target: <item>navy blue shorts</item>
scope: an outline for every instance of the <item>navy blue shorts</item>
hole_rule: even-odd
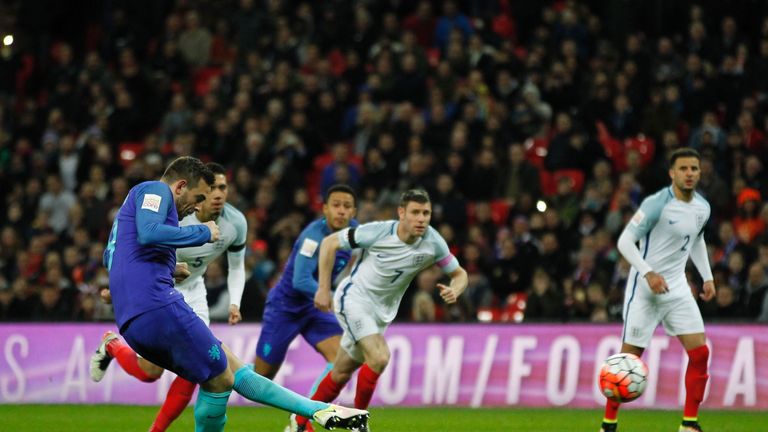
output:
[[[203,383],[221,374],[227,368],[227,359],[220,342],[206,325],[182,299],[157,309],[146,312],[130,320],[120,332],[131,348],[143,357],[155,364],[173,372],[187,380],[196,383]]]
[[[278,365],[283,362],[290,343],[300,334],[311,346],[316,347],[318,343],[333,336],[340,336],[343,332],[332,312],[325,313],[316,308],[311,302],[300,308],[290,307],[284,302],[269,300],[265,306],[261,331],[256,350],[256,355],[267,363],[273,365]]]

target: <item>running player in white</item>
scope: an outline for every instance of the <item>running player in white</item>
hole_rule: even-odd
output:
[[[209,264],[227,251],[229,270],[227,284],[230,300],[229,317],[228,321],[232,326],[242,320],[239,308],[245,284],[244,252],[247,229],[246,217],[233,206],[227,203],[228,186],[225,169],[220,164],[210,163],[206,166],[215,174],[215,180],[210,193],[197,212],[185,217],[178,225],[182,226],[204,224],[212,220],[218,225],[220,234],[217,241],[200,246],[177,249],[177,263],[184,264],[176,271],[184,273],[184,269],[189,269],[182,281],[177,280],[175,288],[183,294],[185,301],[206,324],[210,324],[209,313],[203,276]],[[94,381],[100,381],[104,374],[112,358],[116,358],[125,371],[144,382],[153,382],[161,376],[164,369],[139,356],[126,344],[119,340],[115,333],[107,331],[102,340],[102,345],[91,360],[91,376]],[[170,386],[166,399],[150,429],[151,432],[164,431],[183,411],[190,401],[196,385],[178,376]]]
[[[390,360],[390,352],[383,335],[387,327],[394,319],[405,291],[415,276],[424,269],[436,264],[451,278],[450,285],[437,284],[442,298],[448,303],[454,303],[467,286],[467,274],[449,250],[446,242],[435,229],[429,226],[431,215],[431,204],[428,194],[422,190],[409,190],[402,195],[398,211],[399,220],[367,223],[356,228],[346,228],[324,238],[320,246],[318,288],[315,297],[315,305],[322,311],[334,310],[343,331],[340,350],[332,369],[320,383],[312,399],[328,402],[334,400],[356,369],[360,368],[356,390],[355,407],[364,410],[369,404],[378,379]],[[331,277],[337,251],[361,248],[362,252],[351,273],[339,283],[333,302],[331,298]],[[298,416],[293,430],[301,430],[307,420]]]
[[[661,321],[669,335],[677,336],[689,356],[689,360],[685,377],[686,399],[680,432],[702,432],[698,422],[698,408],[703,398],[708,376],[709,350],[707,346],[702,317],[685,275],[685,269],[689,256],[703,279],[701,298],[707,302],[715,296],[715,287],[707,253],[703,230],[710,216],[710,207],[707,201],[695,191],[700,178],[700,154],[691,148],[681,148],[671,153],[669,174],[671,185],[646,198],[625,228],[618,241],[619,250],[632,266],[628,279],[624,303],[624,324],[621,351],[641,356],[651,339],[655,329]],[[601,431],[612,432],[617,430],[618,403],[608,400]]]

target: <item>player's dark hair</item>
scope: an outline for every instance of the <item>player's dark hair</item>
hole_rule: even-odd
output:
[[[678,158],[687,157],[694,157],[701,161],[701,157],[700,153],[696,150],[692,148],[688,147],[683,147],[677,149],[672,152],[669,158],[669,166],[673,167],[675,163]]]
[[[226,169],[221,165],[215,162],[210,162],[205,165],[214,175],[225,175],[226,177]]]
[[[356,195],[353,189],[349,186],[345,184],[335,184],[329,188],[324,197],[323,204],[327,203],[332,193],[337,192],[345,193],[351,195],[353,199],[353,205],[357,206],[356,205]]]
[[[430,198],[428,194],[425,190],[421,189],[410,189],[405,192],[401,195],[400,202],[399,206],[405,208],[409,202],[415,202],[423,204],[429,203],[431,202]]]
[[[181,180],[185,180],[191,185],[197,185],[201,178],[209,185],[213,185],[215,181],[214,175],[209,168],[198,159],[193,157],[179,157],[170,163],[166,169],[162,177],[166,182],[171,183]]]

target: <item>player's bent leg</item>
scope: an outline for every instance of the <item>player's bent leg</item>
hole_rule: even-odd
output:
[[[227,420],[226,411],[226,406],[234,381],[234,377],[229,367],[225,367],[224,371],[215,377],[201,384],[194,410],[196,432],[219,432],[223,430]],[[227,353],[226,358],[228,362],[230,356],[227,348],[222,344],[222,349]]]
[[[363,364],[356,360],[349,355],[345,349],[340,349],[331,371],[325,376],[310,399],[327,402],[335,400],[343,388],[351,378],[353,372]],[[307,416],[297,416],[295,420],[298,426],[298,431],[303,431],[307,424],[308,420]]]
[[[346,428],[344,429],[367,427],[368,411],[342,407],[309,399],[283,387],[268,379],[257,374],[249,366],[243,366],[235,372],[234,389],[238,394],[252,401],[268,405],[306,417],[310,417],[321,425],[329,429],[338,428]]]
[[[195,424],[195,432],[219,432],[223,430],[227,420],[226,411],[226,407],[231,391],[217,392],[211,392],[201,388],[198,395],[194,410]]]
[[[362,348],[366,362],[360,369],[358,379],[355,396],[355,407],[363,409],[367,408],[374,392],[379,378],[381,374],[388,365],[391,355],[383,335],[379,334],[374,334],[362,338],[359,343]]]
[[[114,358],[125,372],[143,382],[155,382],[162,374],[164,369],[138,356],[134,350],[127,344],[119,339],[119,337],[113,332],[109,331],[104,334],[101,344],[98,349],[92,356],[90,362],[90,374],[93,381],[98,382],[102,379],[110,362]]]
[[[356,370],[364,363],[354,358],[344,349],[339,349],[336,359],[330,372],[328,373],[327,378],[338,387],[339,392],[350,379],[355,370]],[[335,399],[338,393],[336,393],[331,400]],[[318,393],[321,389],[322,386],[318,388]]]
[[[285,388],[266,378],[257,374],[249,366],[243,366],[235,372],[233,389],[240,394],[249,400],[278,408],[305,416],[312,416],[315,412],[328,407],[328,404],[311,400]]]
[[[153,423],[150,428],[150,432],[164,432],[170,425],[184,410],[191,400],[196,384],[189,381],[181,377],[177,377],[172,383],[170,387],[164,402],[159,411]]]
[[[153,381],[159,379],[165,369],[141,357],[137,357],[137,362],[142,371]]]
[[[382,334],[377,333],[363,337],[358,343],[362,349],[366,364],[374,371],[378,373],[382,373],[388,364],[391,356],[387,343]]]
[[[321,410],[328,408],[328,404],[311,400],[283,387],[264,377],[254,372],[252,368],[245,365],[236,357],[226,345],[222,344],[222,348],[226,354],[230,366],[229,373],[234,369],[234,374],[232,388],[239,394],[252,401],[268,405],[308,417]]]

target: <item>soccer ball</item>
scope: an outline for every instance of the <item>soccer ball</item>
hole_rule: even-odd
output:
[[[636,355],[628,353],[618,353],[607,358],[601,366],[599,384],[602,393],[605,397],[611,400],[622,403],[629,402],[634,400],[641,396],[645,389],[647,384],[648,369],[644,362]]]

